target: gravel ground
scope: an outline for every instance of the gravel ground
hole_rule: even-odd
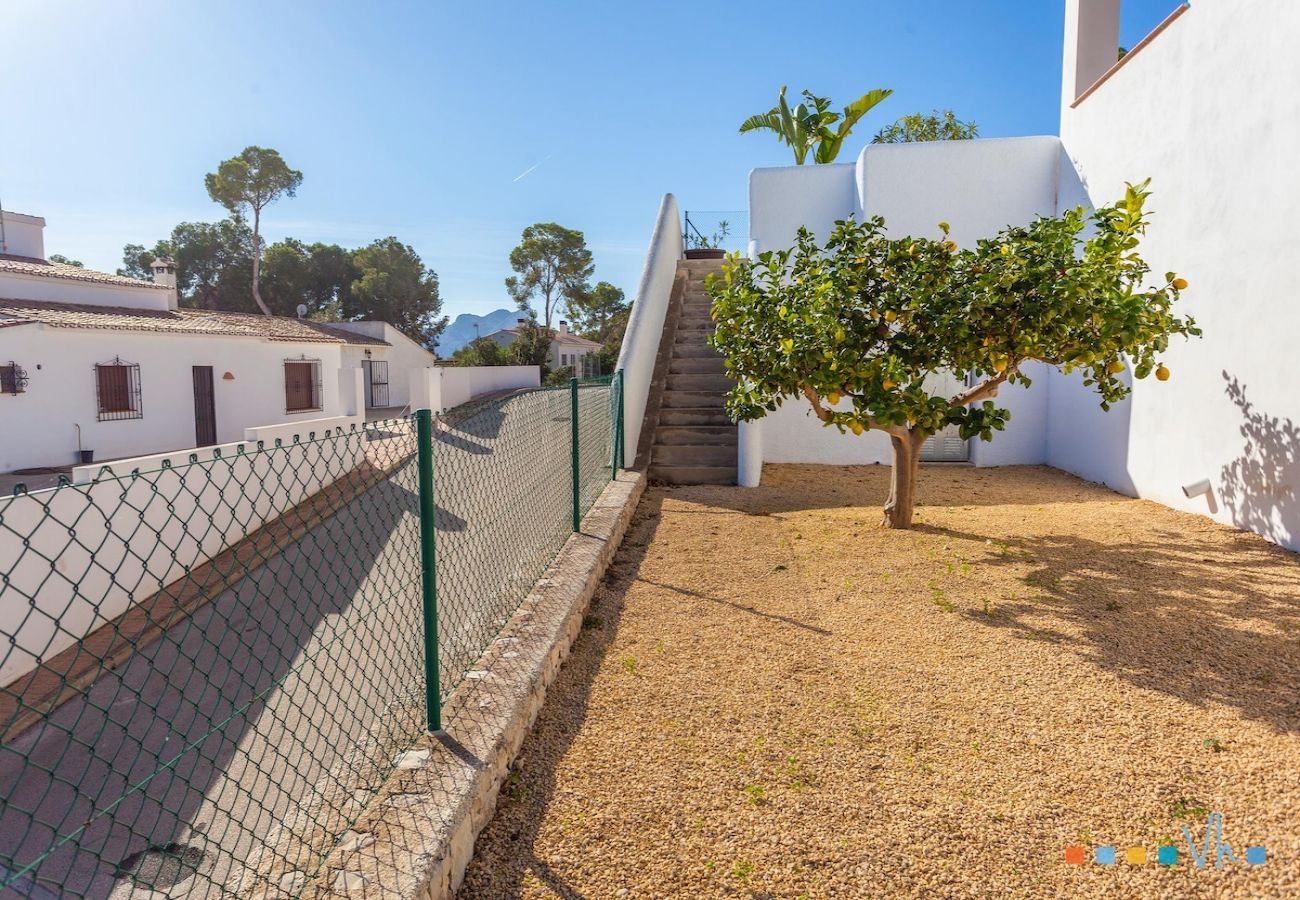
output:
[[[649,491],[477,849],[460,897],[671,897],[1300,896],[1300,568],[1297,558],[1255,537],[1042,468],[926,467],[921,473],[919,525],[907,533],[877,527],[888,474],[885,467],[767,466],[762,488],[655,488]],[[1189,860],[1184,824],[1202,847],[1210,811],[1222,812],[1222,834],[1241,862],[1197,869]],[[1092,863],[1091,848],[1118,847],[1116,866]],[[1176,867],[1154,863],[1162,842],[1179,848]],[[1083,866],[1065,863],[1069,844],[1090,848]],[[1125,849],[1146,846],[1152,862],[1128,864]],[[1265,865],[1245,864],[1251,844],[1268,848]]]

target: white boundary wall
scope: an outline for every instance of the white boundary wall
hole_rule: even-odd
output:
[[[412,409],[428,408],[436,412],[442,412],[481,396],[511,389],[532,389],[540,387],[540,368],[536,366],[484,366],[476,367],[434,366],[430,368],[411,370],[409,394]]]
[[[677,202],[673,194],[665,194],[662,200],[616,368],[623,371],[624,437],[624,465],[629,466],[635,461],[642,423],[678,262],[683,256],[684,248]]]

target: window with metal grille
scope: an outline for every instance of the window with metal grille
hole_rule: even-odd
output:
[[[321,377],[321,360],[302,358],[294,360],[285,360],[284,366],[285,376],[285,403],[287,412],[320,410],[322,406]]]
[[[0,365],[0,393],[16,394],[24,392],[29,379],[24,369],[11,360],[7,365]]]
[[[140,365],[123,361],[116,356],[112,361],[95,365],[98,418],[101,421],[142,418]]]

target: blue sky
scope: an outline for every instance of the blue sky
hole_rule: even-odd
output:
[[[510,305],[503,289],[508,254],[524,225],[553,220],[585,232],[601,278],[634,293],[659,197],[671,190],[686,209],[744,209],[750,168],[789,163],[788,151],[767,135],[738,135],[738,122],[771,106],[782,83],[831,96],[837,108],[872,87],[892,87],[896,93],[864,120],[840,157],[849,162],[880,126],[907,112],[945,107],[979,123],[983,137],[1057,133],[1063,0],[980,0],[706,3],[638,2],[499,2],[443,3],[136,0],[128,5],[64,0],[6,0],[0,16],[0,81],[6,88],[0,127],[0,197],[6,208],[47,217],[46,248],[112,271],[126,242],[152,244],[180,220],[213,220],[224,214],[203,191],[202,175],[250,143],[274,147],[306,175],[299,195],[272,208],[264,227],[269,240],[288,235],[355,246],[392,233],[414,246],[440,277],[446,313],[483,312]],[[1129,47],[1178,4],[1173,0],[1125,0],[1121,42]]]

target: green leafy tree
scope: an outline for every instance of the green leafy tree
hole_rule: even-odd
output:
[[[853,128],[864,115],[894,92],[887,89],[876,89],[866,93],[838,113],[830,111],[831,102],[829,98],[816,96],[806,89],[801,93],[805,100],[792,111],[786,99],[787,86],[781,86],[778,104],[769,111],[749,117],[740,126],[740,133],[762,130],[773,131],[781,141],[791,147],[796,165],[804,165],[810,150],[817,164],[833,163]]]
[[[574,331],[580,336],[603,344],[613,335],[621,319],[626,326],[626,315],[631,305],[626,301],[624,291],[607,282],[601,280],[594,288],[586,289],[568,298],[566,308]]]
[[[158,258],[172,259],[176,264],[178,292],[182,306],[227,311],[256,311],[248,287],[252,269],[251,246],[251,231],[241,219],[232,217],[214,223],[196,222],[177,224],[169,238],[156,242],[150,250],[136,243],[124,246],[123,264],[117,274],[148,280],[152,277],[151,264]]]
[[[978,125],[973,122],[965,122],[957,119],[951,110],[941,112],[936,110],[929,114],[918,113],[902,116],[893,123],[882,128],[873,138],[872,143],[880,144],[975,139],[978,135]]]
[[[568,314],[573,322],[575,331],[579,336],[601,343],[601,348],[596,354],[600,364],[600,371],[612,371],[616,366],[623,338],[630,316],[631,304],[627,302],[623,291],[610,283],[602,281],[593,288],[570,300],[567,305]]]
[[[452,358],[458,366],[503,366],[516,364],[515,359],[509,348],[488,337],[484,336],[476,339],[453,354]]]
[[[737,420],[756,420],[792,397],[803,396],[824,425],[857,434],[872,428],[890,436],[894,469],[883,523],[889,527],[910,528],[915,501],[915,477],[922,443],[942,428],[955,425],[963,438],[991,439],[1011,415],[993,402],[1002,384],[1030,384],[1023,365],[1035,360],[1065,371],[1081,370],[1105,410],[1132,390],[1121,376],[1130,365],[1136,378],[1168,379],[1170,371],[1158,361],[1172,335],[1200,335],[1193,321],[1171,311],[1187,283],[1170,271],[1152,287],[1137,247],[1147,227],[1145,183],[1129,187],[1121,201],[1089,212],[1081,208],[1006,230],[965,250],[946,239],[886,238],[883,219],[839,222],[823,248],[803,229],[793,249],[761,253],[757,261],[731,259],[720,281],[711,282],[717,330],[713,340],[737,384],[728,397],[728,411]],[[953,395],[939,394],[930,387],[944,371],[971,386]]]
[[[529,314],[522,324],[517,325],[518,336],[509,348],[512,365],[538,365],[544,378],[549,372],[550,349],[553,331],[542,326],[533,312],[529,309]]]
[[[357,273],[343,302],[343,317],[349,320],[382,320],[388,322],[422,345],[431,346],[449,322],[446,316],[439,317],[442,307],[437,274],[426,267],[413,248],[390,236],[355,251],[351,258]]]
[[[294,196],[304,177],[300,171],[290,169],[278,152],[274,149],[249,146],[237,156],[221,162],[216,172],[205,175],[205,186],[211,199],[225,207],[235,216],[242,216],[246,210],[252,214],[252,292],[254,301],[263,314],[272,315],[271,311],[263,300],[260,290],[261,245],[260,222],[262,212],[268,205],[285,196]]]
[[[62,264],[78,268],[84,268],[84,264],[78,260],[71,259],[61,254],[52,254],[47,258],[50,262]]]
[[[318,243],[308,245],[296,239],[289,238],[266,247],[262,269],[262,290],[267,304],[276,315],[295,316],[298,304],[307,305],[309,318],[327,321],[341,319],[343,305],[358,274],[351,252],[337,245]]]
[[[539,223],[524,228],[521,243],[510,253],[510,265],[517,274],[507,278],[505,282],[509,294],[521,310],[531,310],[533,302],[538,302],[543,325],[547,331],[551,331],[554,311],[560,303],[578,301],[588,289],[587,283],[594,270],[592,255],[586,245],[583,233],[554,223]]]

